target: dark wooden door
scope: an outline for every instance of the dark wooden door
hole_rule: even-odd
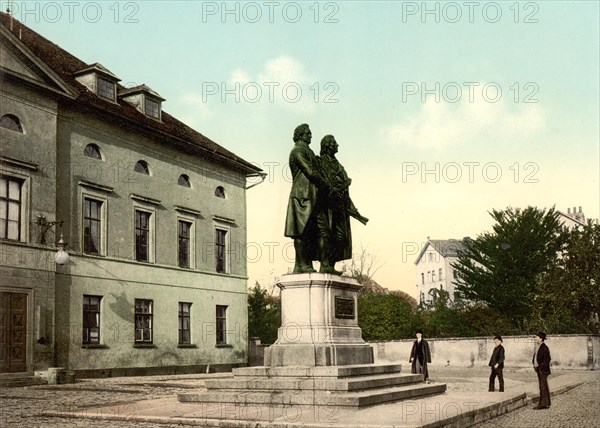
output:
[[[26,365],[27,299],[27,294],[19,293],[2,292],[0,295],[0,341],[1,345],[0,356],[0,372],[4,373],[19,372],[25,372],[27,369]]]

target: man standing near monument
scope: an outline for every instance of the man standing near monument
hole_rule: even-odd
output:
[[[360,215],[349,196],[349,188],[351,181],[343,167],[335,156],[339,146],[333,135],[326,135],[322,140],[319,160],[320,172],[329,192],[319,191],[317,203],[317,225],[318,233],[317,258],[320,263],[320,273],[325,273],[341,275],[341,272],[335,270],[335,262],[352,258],[352,246],[350,220],[351,216],[366,224],[368,219]]]
[[[503,370],[505,357],[505,353],[503,345],[502,346],[503,341],[501,336],[494,336],[495,347],[488,365],[491,367],[491,373],[489,379],[489,392],[494,392],[495,388],[495,378],[498,377],[499,385],[499,392],[504,392],[504,387]]]
[[[428,376],[428,363],[431,363],[431,354],[428,342],[422,338],[422,330],[418,329],[416,332],[416,338],[411,351],[409,362],[412,363],[411,370],[412,374],[423,374],[423,380],[427,382]]]
[[[534,409],[536,410],[549,408],[551,404],[549,387],[548,385],[547,376],[551,374],[550,365],[551,358],[549,348],[544,342],[546,338],[546,334],[540,331],[534,336],[535,346],[534,354],[532,361],[536,372],[538,376],[540,393],[539,404]]]
[[[289,156],[289,164],[292,175],[293,181],[288,203],[284,235],[294,239],[295,259],[294,273],[309,273],[316,272],[312,265],[312,260],[316,259],[316,241],[317,237],[315,208],[319,187],[323,188],[324,184],[319,171],[318,159],[309,146],[313,137],[308,124],[301,124],[295,129],[293,138],[295,145]]]

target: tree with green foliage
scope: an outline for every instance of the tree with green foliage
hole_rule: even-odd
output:
[[[413,314],[412,309],[408,302],[397,294],[389,293],[390,294],[368,292],[363,294],[359,295],[358,302],[359,326],[362,330],[363,339],[368,340],[393,340],[412,336],[414,327],[412,322]]]
[[[538,279],[536,294],[533,304],[533,316],[530,322],[532,328],[543,329],[550,332],[571,333],[600,333],[600,325],[598,318],[600,311],[600,225],[589,222],[583,227],[576,228],[569,232],[564,246],[554,265]]]
[[[420,312],[419,317],[421,324],[421,328],[426,331],[428,336],[443,337],[455,337],[470,336],[474,333],[471,327],[462,319],[462,311],[454,307],[453,303],[451,302],[449,293],[445,290],[436,290],[432,303],[423,305],[417,310]]]
[[[553,207],[547,210],[530,207],[523,209],[514,209],[510,207],[504,210],[493,210],[490,214],[495,221],[492,232],[483,233],[475,239],[467,239],[464,243],[464,249],[458,252],[458,261],[452,265],[459,274],[456,282],[458,297],[475,302],[482,302],[490,308],[506,315],[515,327],[523,329],[525,320],[531,313],[539,276],[549,271],[563,246],[566,236]]]
[[[277,338],[277,331],[281,324],[281,313],[280,302],[272,296],[256,282],[254,287],[249,291],[248,298],[248,337],[256,337],[260,338],[261,342],[267,344],[271,344],[275,342]]]

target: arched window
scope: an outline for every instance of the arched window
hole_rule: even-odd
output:
[[[84,155],[91,158],[99,160],[102,160],[102,158],[99,147],[97,145],[93,144],[89,144],[85,147],[84,151]]]
[[[140,173],[147,175],[150,175],[148,163],[142,160],[141,160],[137,162],[134,168],[134,171]]]
[[[178,180],[178,185],[180,185],[186,187],[191,187],[191,184],[189,176],[188,176],[184,174],[181,174]]]
[[[17,116],[10,114],[5,114],[7,115],[3,115],[0,119],[0,127],[21,133],[23,133],[23,129],[20,122],[19,118]]]
[[[225,198],[225,190],[222,186],[218,186],[215,190],[215,196],[221,198]]]

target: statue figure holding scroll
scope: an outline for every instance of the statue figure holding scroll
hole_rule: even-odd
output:
[[[319,170],[323,183],[319,189],[316,206],[318,239],[317,246],[317,258],[321,264],[319,273],[342,274],[335,270],[335,262],[352,258],[352,244],[350,222],[350,215],[366,225],[368,219],[359,214],[349,195],[349,188],[351,181],[346,172],[335,156],[339,146],[333,135],[326,135],[322,140],[319,161]]]

